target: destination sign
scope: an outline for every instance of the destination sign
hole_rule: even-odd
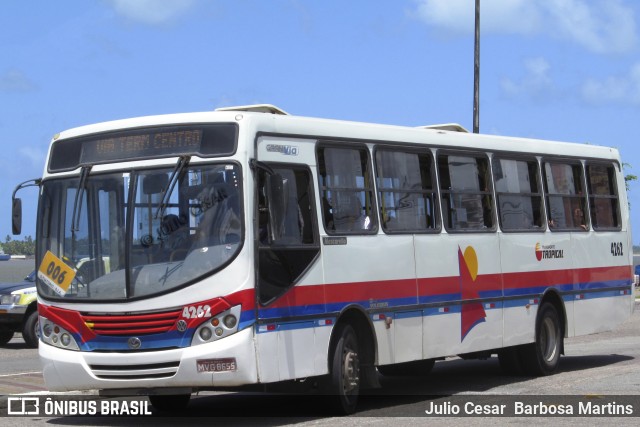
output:
[[[186,154],[199,152],[202,139],[202,130],[184,130],[143,134],[139,135],[126,135],[86,141],[82,146],[81,163],[93,163],[97,161],[119,160],[129,158],[144,158],[157,156]]]
[[[131,129],[91,135],[76,138],[56,140],[53,144],[48,168],[50,172],[67,171],[83,166],[122,161],[150,159],[172,157],[184,155],[195,155],[203,157],[212,157],[229,156],[234,154],[237,146],[238,125],[230,123],[213,123],[198,125],[179,125]]]

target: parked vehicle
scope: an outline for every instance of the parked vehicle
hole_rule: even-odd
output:
[[[37,294],[35,284],[36,272],[34,271],[21,282],[15,283],[4,283],[0,284],[0,345],[6,345],[13,337],[16,332],[21,332],[25,342],[30,347],[37,348],[39,339],[38,328]]]

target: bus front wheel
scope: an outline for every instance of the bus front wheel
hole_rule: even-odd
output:
[[[23,338],[27,346],[31,348],[37,348],[39,341],[39,319],[37,311],[33,311],[27,318],[24,324],[24,327],[22,332]]]
[[[345,324],[341,324],[336,331],[336,341],[330,362],[330,372],[328,392],[333,400],[334,408],[341,413],[346,414],[350,414],[355,412],[359,394],[360,384],[360,360],[357,336],[352,326]]]
[[[535,342],[530,344],[525,345],[520,348],[522,361],[522,366],[528,374],[538,376],[549,375],[556,371],[559,365],[560,355],[563,341],[562,330],[558,313],[555,307],[549,303],[545,303],[540,307],[536,321]]]

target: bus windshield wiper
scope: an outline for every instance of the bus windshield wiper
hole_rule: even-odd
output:
[[[168,203],[174,188],[177,182],[182,175],[184,170],[188,164],[190,160],[190,156],[181,156],[178,161],[169,179],[167,186],[161,194],[161,201],[159,205],[155,215],[155,219],[158,219],[163,213]]]
[[[80,226],[81,206],[82,204],[86,186],[86,182],[92,166],[84,166],[81,170],[80,180],[78,188],[75,196],[74,205],[72,216],[72,225],[71,230],[73,234],[81,229],[78,227]]]

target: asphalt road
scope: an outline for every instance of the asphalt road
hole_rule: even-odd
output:
[[[640,304],[636,301],[636,310],[631,319],[612,332],[568,339],[565,344],[565,356],[561,359],[560,371],[552,376],[536,378],[504,375],[498,365],[497,359],[465,361],[455,358],[437,363],[430,376],[423,378],[380,378],[384,388],[367,393],[361,397],[358,414],[350,417],[334,418],[327,413],[322,397],[311,395],[268,395],[260,393],[220,393],[206,392],[192,398],[189,407],[189,420],[178,420],[174,418],[140,417],[133,418],[91,417],[32,417],[0,418],[0,425],[14,426],[55,424],[66,425],[152,425],[165,424],[250,425],[359,426],[384,425],[411,425],[428,421],[463,426],[488,425],[497,423],[567,425],[604,423],[604,418],[547,418],[425,417],[424,412],[431,403],[442,404],[470,401],[481,403],[501,403],[517,396],[525,398],[530,395],[546,401],[561,401],[563,397],[591,398],[596,399],[624,395],[640,408]],[[44,389],[36,350],[27,349],[17,335],[7,347],[0,350],[0,395],[38,392]],[[637,425],[639,413],[633,418],[616,418],[615,425]]]

